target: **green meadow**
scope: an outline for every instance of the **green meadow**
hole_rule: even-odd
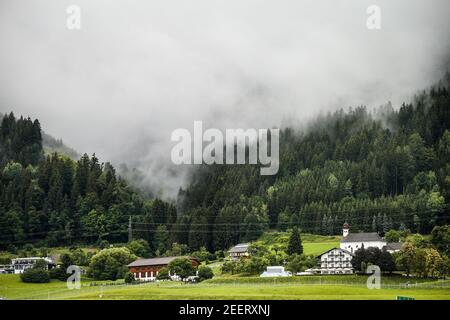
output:
[[[245,277],[238,275],[221,275],[220,269],[223,262],[214,262],[208,265],[214,270],[215,278],[196,284],[188,284],[177,282],[163,282],[126,285],[121,279],[115,282],[107,281],[98,282],[83,278],[81,289],[69,290],[64,282],[54,280],[46,284],[31,284],[23,283],[18,275],[0,275],[0,298],[17,299],[59,300],[63,299],[84,300],[136,300],[159,299],[204,299],[208,300],[221,299],[241,299],[245,300],[262,299],[287,300],[395,300],[397,296],[406,296],[421,300],[450,300],[450,280],[443,281],[417,278],[411,279],[405,278],[399,275],[383,276],[381,289],[367,289],[367,276],[351,275],[305,276],[278,278]],[[304,253],[308,254],[317,255],[329,249],[339,246],[339,237],[302,234]],[[269,247],[282,247],[286,245],[288,238],[288,232],[267,232],[258,241]],[[60,248],[61,253],[66,249]]]
[[[450,281],[426,281],[416,282],[412,279],[409,287],[405,286],[404,279],[392,278],[382,285],[381,289],[367,289],[365,282],[366,278],[359,276],[328,277],[324,276],[312,277],[296,277],[280,279],[240,278],[218,278],[197,284],[186,284],[178,282],[169,282],[149,283],[137,285],[126,285],[122,283],[115,285],[104,285],[90,286],[91,281],[84,280],[80,290],[68,290],[65,282],[56,281],[46,284],[28,284],[22,283],[17,275],[0,275],[0,296],[9,299],[25,299],[54,300],[67,299],[108,300],[125,299],[129,300],[140,299],[241,299],[250,300],[254,299],[313,300],[373,300],[395,300],[397,295],[410,297],[420,300],[433,300],[450,299]]]
[[[301,234],[302,241],[304,252],[304,254],[311,255],[318,255],[330,249],[335,247],[339,247],[340,240],[341,236],[327,236],[308,234]],[[272,248],[276,246],[280,248],[286,248],[289,240],[289,232],[276,232],[272,231],[270,232],[266,232],[256,241],[262,243],[269,248]]]

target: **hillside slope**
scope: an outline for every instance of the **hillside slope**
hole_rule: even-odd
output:
[[[260,176],[258,165],[224,165],[202,166],[198,169],[190,186],[179,193],[179,206],[181,214],[177,222],[177,241],[188,243],[193,248],[206,244],[211,250],[224,249],[238,242],[254,240],[269,228],[281,230],[297,225],[303,232],[327,235],[339,234],[343,223],[347,221],[353,231],[386,231],[390,229],[409,229],[414,232],[429,233],[435,225],[449,222],[450,182],[450,113],[449,77],[431,89],[419,93],[411,104],[405,104],[395,109],[389,104],[372,111],[360,107],[346,111],[340,110],[319,118],[305,130],[299,131],[292,128],[283,128],[280,138],[280,170],[276,176]]]

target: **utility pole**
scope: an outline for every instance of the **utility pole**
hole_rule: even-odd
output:
[[[132,240],[132,218],[130,214],[129,219],[128,234],[128,242],[131,242]]]

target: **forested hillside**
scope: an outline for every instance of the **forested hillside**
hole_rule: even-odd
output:
[[[345,220],[349,223],[353,232],[362,231],[387,231],[391,229],[408,229],[414,232],[429,233],[435,225],[449,223],[450,179],[450,106],[449,83],[448,79],[430,90],[418,94],[412,104],[405,104],[395,110],[390,104],[371,112],[362,106],[348,111],[340,110],[322,117],[302,132],[289,128],[282,129],[280,140],[280,170],[277,176],[269,177],[260,176],[258,166],[242,165],[202,166],[195,175],[191,185],[185,190],[180,190],[179,199],[180,216],[177,222],[177,241],[188,243],[194,249],[206,243],[209,250],[223,249],[239,242],[255,239],[265,230],[271,228],[283,230],[296,225],[304,232],[328,235],[339,234]]]
[[[144,200],[117,175],[112,165],[108,163],[100,163],[98,158],[94,155],[90,157],[85,154],[77,162],[64,155],[55,154],[44,156],[42,145],[42,136],[39,121],[22,118],[17,119],[12,113],[3,117],[0,129],[0,248],[27,243],[31,243],[43,246],[58,246],[76,243],[94,243],[101,240],[116,242],[127,240],[129,216],[133,216],[133,221],[137,223],[141,220],[158,217],[157,222],[161,224],[172,223],[176,220],[176,211],[174,206],[159,200]],[[151,241],[150,234],[143,235]]]
[[[413,103],[394,108],[389,104],[373,111],[360,107],[346,111],[341,110],[319,118],[305,129],[283,128],[280,138],[280,170],[276,176],[261,176],[257,165],[223,165],[201,166],[193,171],[191,184],[186,190],[180,189],[177,205],[157,199],[147,199],[120,178],[110,163],[103,163],[95,156],[83,155],[77,162],[62,154],[44,155],[41,128],[38,120],[15,117],[12,113],[3,117],[0,129],[0,248],[28,243],[44,246],[57,246],[101,241],[122,242],[128,240],[128,222],[132,215],[133,237],[147,239],[154,254],[166,252],[173,242],[187,244],[192,252],[204,246],[211,251],[228,248],[238,242],[255,240],[267,229],[284,230],[297,225],[303,232],[327,235],[340,234],[343,222],[348,221],[352,231],[387,231],[391,229],[408,229],[414,232],[429,233],[434,226],[450,222],[450,109],[449,78],[443,83],[417,95]]]

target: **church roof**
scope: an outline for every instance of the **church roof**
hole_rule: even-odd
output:
[[[349,234],[341,240],[341,244],[343,241],[344,243],[349,242],[369,242],[374,241],[372,242],[379,241],[383,241],[382,237],[377,233],[375,232],[371,232],[373,233],[351,233]]]

